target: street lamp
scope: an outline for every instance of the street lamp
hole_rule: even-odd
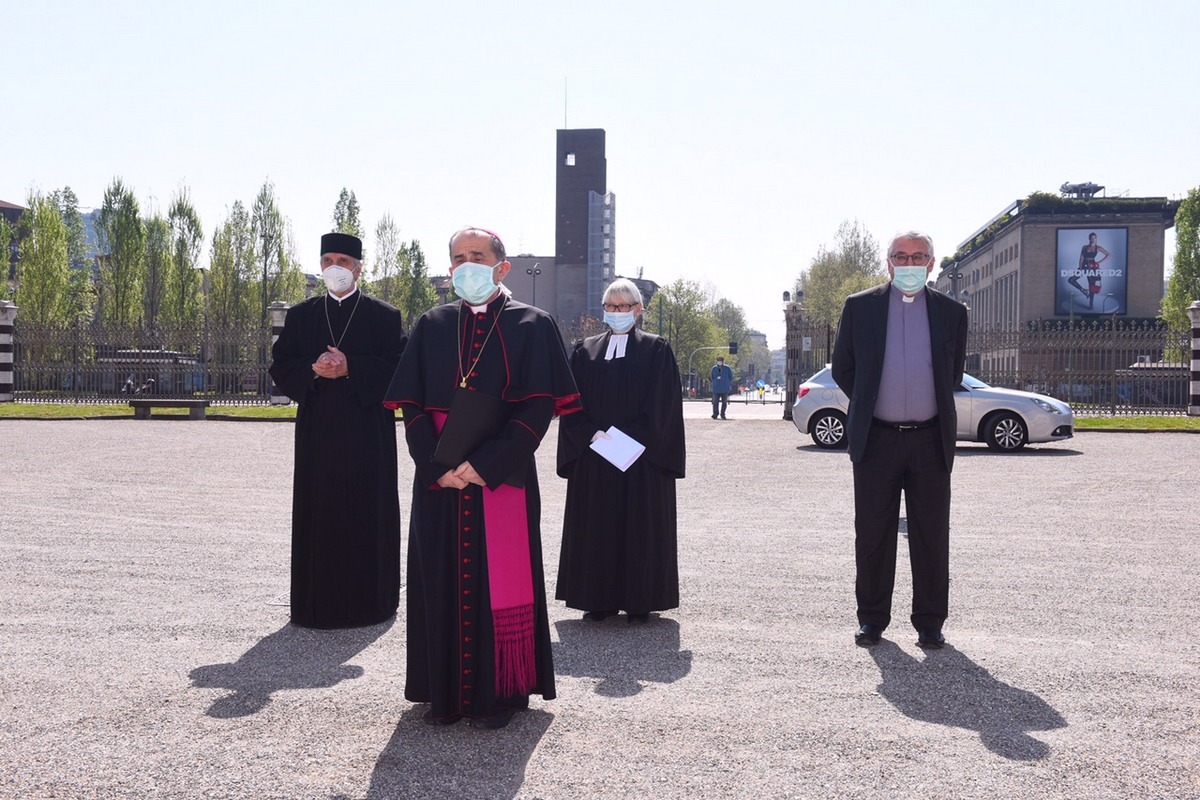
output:
[[[537,307],[536,298],[536,286],[537,278],[542,272],[539,265],[540,262],[536,262],[533,266],[526,269],[528,275],[532,276],[532,301],[531,305]]]

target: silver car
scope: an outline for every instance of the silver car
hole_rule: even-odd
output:
[[[1021,449],[1025,444],[1063,440],[1073,437],[1074,417],[1069,404],[1051,397],[1020,390],[992,387],[964,373],[962,384],[954,391],[958,420],[957,440],[984,442],[993,450],[1011,452]],[[826,366],[798,387],[793,409],[793,422],[800,433],[809,434],[820,448],[845,448],[848,399],[833,380],[830,367]]]

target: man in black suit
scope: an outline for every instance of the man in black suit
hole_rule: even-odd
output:
[[[877,644],[891,617],[901,490],[905,498],[913,589],[912,621],[921,647],[938,648],[945,644],[941,629],[948,612],[950,475],[954,456],[957,424],[954,391],[962,379],[966,346],[967,314],[964,305],[925,286],[935,262],[931,238],[917,231],[894,236],[887,253],[890,282],[847,297],[841,316],[832,361],[833,378],[849,398],[847,436],[854,477],[856,582],[859,628],[854,640],[863,647]]]

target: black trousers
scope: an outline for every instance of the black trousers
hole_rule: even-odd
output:
[[[890,622],[895,573],[901,490],[905,497],[909,553],[913,579],[912,626],[940,630],[948,612],[950,473],[945,464],[937,425],[903,432],[873,423],[862,460],[854,464],[856,594],[859,623],[886,627]]]

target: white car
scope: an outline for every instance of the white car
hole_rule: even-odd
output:
[[[993,450],[1011,452],[1021,449],[1025,444],[1063,440],[1073,437],[1074,417],[1069,404],[1051,397],[1030,392],[990,386],[964,373],[962,384],[954,390],[958,421],[957,440],[984,442]],[[848,399],[833,380],[830,367],[826,366],[799,386],[793,408],[793,422],[800,433],[809,434],[819,447],[833,449],[845,447]]]

